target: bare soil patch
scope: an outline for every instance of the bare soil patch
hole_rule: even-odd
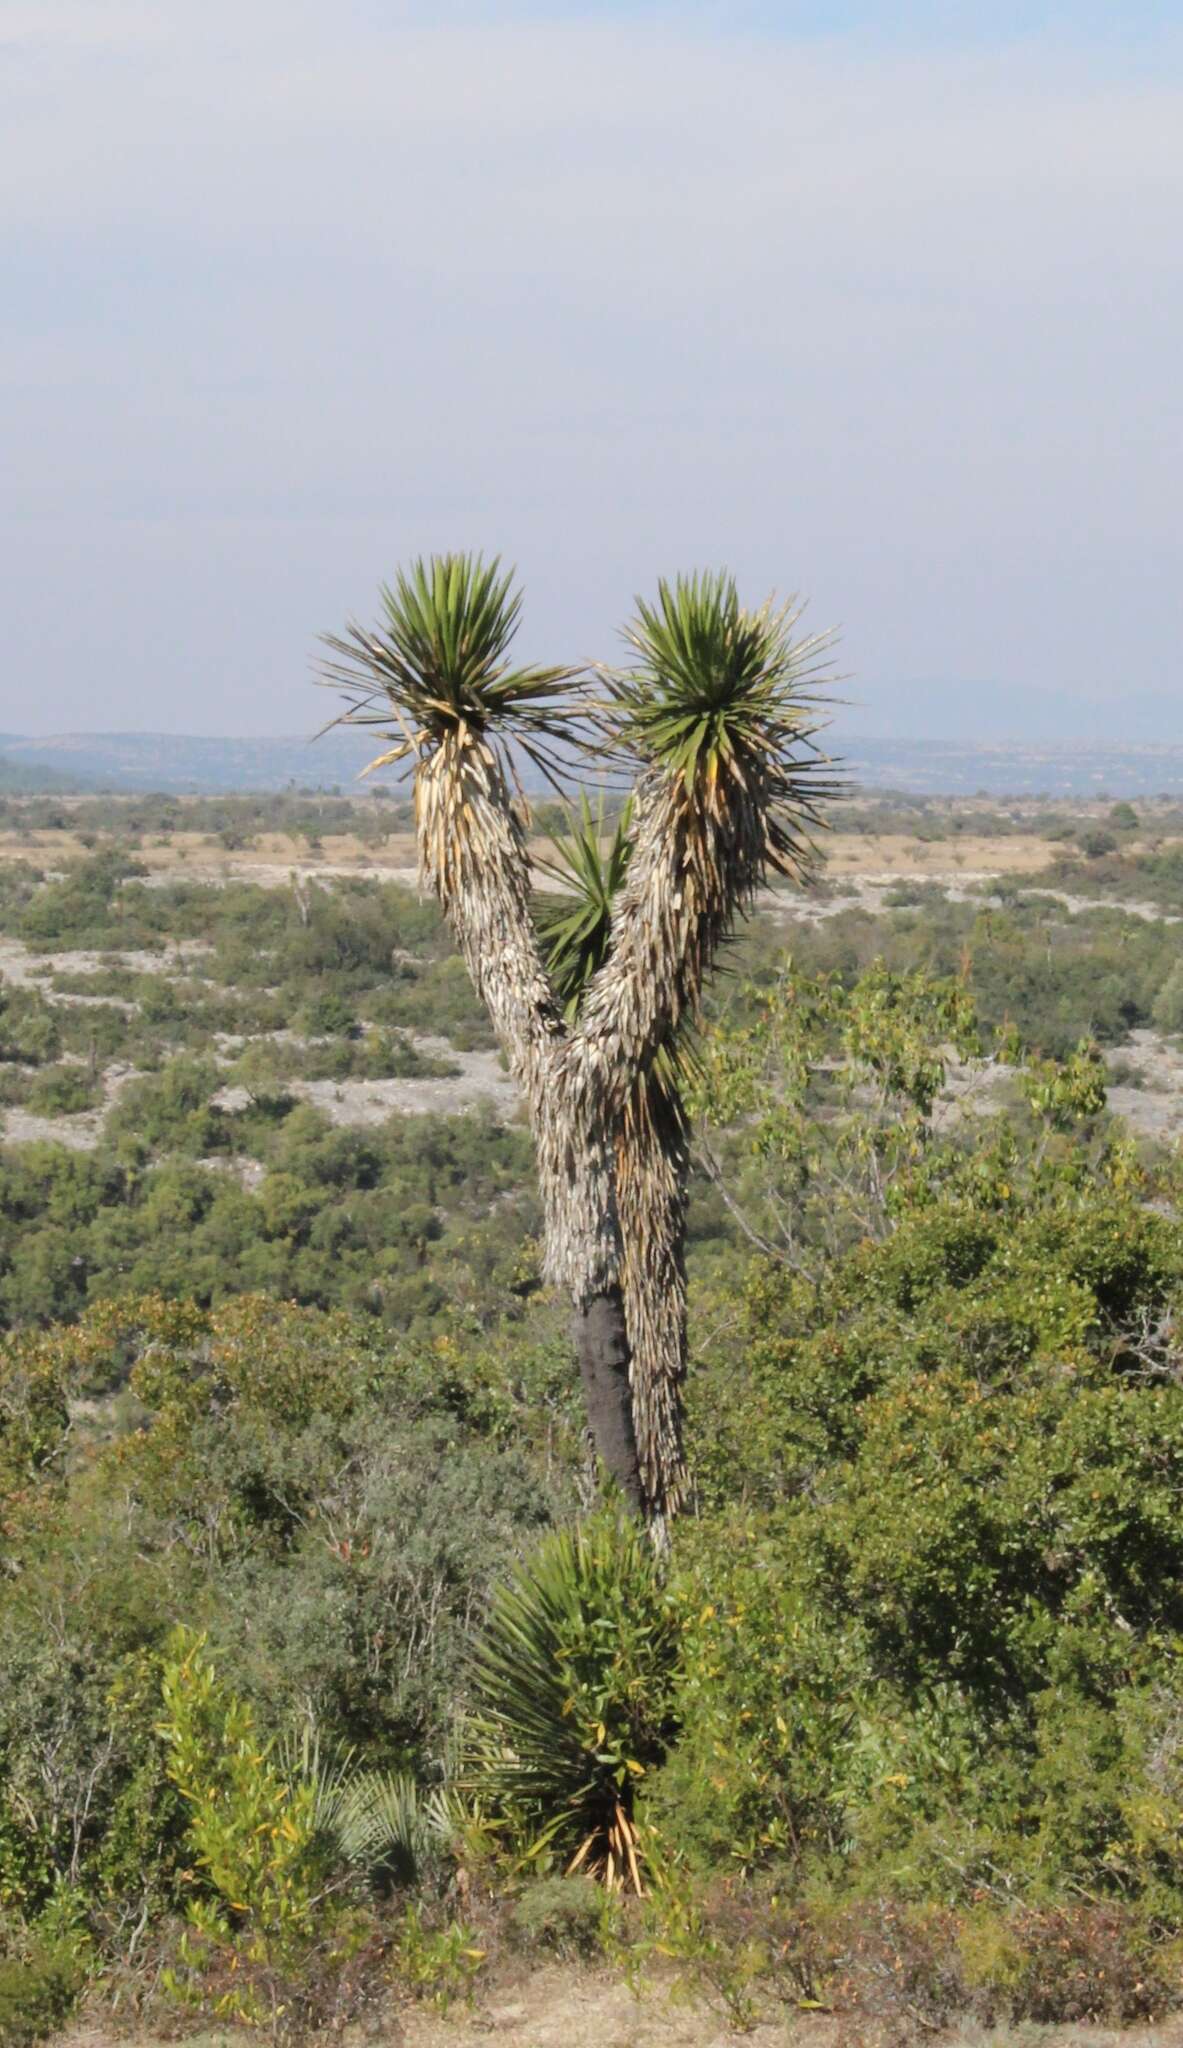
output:
[[[1110,1064],[1139,1078],[1135,1081],[1119,1080],[1109,1086],[1107,1096],[1110,1112],[1123,1118],[1134,1132],[1162,1141],[1183,1140],[1183,1043],[1168,1041],[1150,1029],[1134,1029],[1127,1043],[1109,1054]]]
[[[532,1971],[514,1986],[487,1991],[472,2007],[453,2008],[444,2016],[428,2007],[408,2008],[345,2034],[345,2048],[486,2048],[498,2040],[511,2048],[733,2048],[740,2039],[752,2048],[892,2048],[902,2036],[859,2016],[789,2014],[767,2019],[738,2036],[723,2014],[672,1998],[657,1988],[638,1996],[620,1979],[592,1969],[557,1965]],[[1158,2026],[1116,2030],[1088,2025],[985,2028],[971,2021],[947,2030],[923,2030],[925,2048],[1183,2048],[1183,2022],[1173,2020]],[[74,2028],[57,2048],[165,2048],[149,2035],[108,2034],[98,2023]],[[187,2048],[244,2048],[259,2035],[216,2027],[186,2037]]]
[[[97,973],[116,967],[138,974],[151,973],[174,974],[186,960],[213,950],[202,940],[179,940],[160,952],[131,950],[106,953],[84,948],[41,951],[9,936],[0,937],[0,980],[14,985],[37,988],[48,1002],[70,1006],[100,1003],[129,1012],[136,1006],[129,1001],[108,996],[57,992],[47,985],[55,974],[81,975]]]
[[[447,1059],[459,1072],[440,1077],[322,1080],[286,1079],[284,1091],[319,1108],[334,1125],[379,1126],[395,1113],[452,1115],[486,1101],[504,1118],[512,1117],[520,1103],[519,1090],[494,1051],[458,1052],[445,1039],[435,1037],[413,1037],[415,1050]],[[249,1098],[245,1088],[231,1084],[214,1097],[215,1105],[229,1111],[245,1109]]]

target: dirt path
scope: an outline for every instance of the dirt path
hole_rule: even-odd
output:
[[[518,2048],[734,2048],[738,2038],[723,2016],[675,2002],[660,1993],[637,1998],[624,1982],[577,1969],[537,1970],[510,1991],[489,1997],[471,2011],[452,2011],[444,2018],[426,2009],[412,2011],[401,2018],[402,2048],[484,2048],[497,2039]],[[742,2038],[754,2048],[797,2048],[798,2029],[788,2030],[782,2019],[747,2032]],[[838,2038],[831,2024],[801,2031],[799,2048],[838,2048]]]
[[[471,2008],[454,2008],[443,2016],[426,2007],[409,2009],[345,2034],[346,2048],[488,2048],[491,2042],[504,2042],[507,2048],[734,2048],[741,2040],[752,2048],[882,2048],[900,2037],[866,2019],[796,2014],[778,2015],[737,2036],[725,2014],[680,2002],[656,1990],[637,1998],[620,1979],[577,1967],[536,1969],[511,1989],[489,1992]],[[946,2031],[923,2031],[925,2048],[1183,2048],[1183,2021],[1174,2020],[1157,2027],[1119,2030],[1090,2026],[987,2028],[970,2021]],[[99,2024],[74,2028],[56,2048],[165,2048],[148,2035],[108,2034]],[[184,2037],[188,2048],[248,2048],[259,2036],[217,2027]]]

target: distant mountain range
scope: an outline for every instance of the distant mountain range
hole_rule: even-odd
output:
[[[297,737],[230,738],[144,733],[77,733],[34,738],[0,733],[0,777],[11,787],[7,774],[30,772],[43,778],[42,788],[138,793],[214,794],[231,792],[273,792],[292,787],[321,790],[350,784],[379,749],[372,734],[337,727],[316,740]]]
[[[280,791],[287,788],[350,791],[376,748],[374,735],[338,727],[314,741],[297,737],[224,738],[142,733],[72,734],[36,738],[0,734],[0,791],[24,791],[205,794]],[[1127,744],[978,744],[931,740],[872,738],[842,735],[833,742],[845,780],[864,789],[923,795],[1045,795],[1055,797],[1183,795],[1183,745]],[[526,787],[540,788],[539,778],[522,774]]]
[[[917,795],[1047,796],[1052,798],[1108,796],[1126,798],[1183,795],[1183,744],[996,744],[851,737],[834,743],[842,758],[844,775],[863,788]]]

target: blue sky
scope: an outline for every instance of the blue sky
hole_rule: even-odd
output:
[[[371,610],[378,581],[411,552],[453,545],[499,550],[519,564],[527,588],[526,651],[551,658],[609,658],[634,592],[677,567],[726,561],[749,592],[806,590],[814,623],[840,625],[853,727],[962,735],[1123,729],[1174,737],[1183,608],[1180,465],[1183,454],[1183,43],[1167,7],[1109,8],[712,6],[404,5],[385,0],[0,0],[0,585],[6,628],[0,730],[304,731],[324,715],[308,677],[318,632]]]

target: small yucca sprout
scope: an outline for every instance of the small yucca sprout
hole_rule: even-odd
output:
[[[575,1021],[585,986],[607,955],[611,937],[613,903],[626,874],[630,850],[631,803],[626,804],[610,829],[606,826],[602,801],[595,812],[584,794],[578,811],[569,814],[567,833],[554,838],[554,859],[538,859],[534,865],[559,886],[560,893],[539,896],[534,909],[548,971],[569,1023]]]

